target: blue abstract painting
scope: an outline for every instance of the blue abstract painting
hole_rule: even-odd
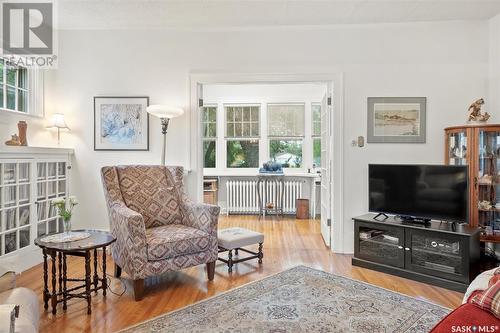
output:
[[[149,101],[148,97],[100,97],[94,97],[94,150],[149,150],[149,129],[147,108]]]
[[[101,143],[122,144],[140,144],[143,138],[142,132],[143,122],[141,111],[142,104],[101,104]]]

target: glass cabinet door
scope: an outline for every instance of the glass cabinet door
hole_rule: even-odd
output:
[[[479,157],[476,179],[476,195],[478,215],[478,225],[484,227],[484,233],[489,237],[500,238],[500,142],[500,129],[493,129],[486,128],[478,130],[478,159]]]
[[[396,228],[389,226],[376,226],[372,224],[367,224],[359,223],[356,231],[358,235],[358,244],[356,244],[355,255],[357,258],[364,259],[380,263],[403,268],[404,266],[404,230],[401,228]]]
[[[406,241],[406,245],[405,250],[406,254],[405,259],[406,263],[405,268],[422,273],[453,280],[466,282],[464,276],[468,276],[464,270],[468,269],[464,265],[462,261],[465,252],[464,243],[460,236],[451,234],[439,234],[413,229],[407,229],[405,237]]]
[[[456,131],[448,133],[448,139],[447,137],[448,142],[447,157],[449,165],[467,165],[467,148],[468,150],[467,141],[467,133],[464,129],[459,131]]]

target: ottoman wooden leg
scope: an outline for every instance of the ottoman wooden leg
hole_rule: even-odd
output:
[[[263,243],[259,243],[258,254],[258,263],[260,264],[262,263],[263,255]]]
[[[228,273],[232,273],[233,262],[232,255],[233,257],[232,253],[232,250],[229,250],[228,255]]]

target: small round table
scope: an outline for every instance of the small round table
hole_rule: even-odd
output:
[[[52,309],[52,313],[56,315],[56,307],[58,303],[63,302],[63,310],[67,310],[67,300],[74,298],[82,298],[87,300],[87,313],[91,314],[91,292],[97,293],[98,289],[103,289],[103,296],[106,296],[107,285],[106,272],[106,247],[116,241],[116,238],[112,236],[109,232],[94,230],[75,230],[75,232],[85,232],[91,235],[87,238],[78,241],[62,242],[43,242],[42,239],[50,235],[44,235],[35,239],[35,244],[41,248],[43,252],[43,273],[44,285],[43,294],[44,308],[48,310],[48,302],[50,298]],[[66,258],[68,255],[81,257],[85,258],[85,278],[68,278]],[[102,249],[102,277],[99,277],[97,251],[98,249]],[[48,284],[48,263],[47,256],[51,256],[51,277],[52,291],[49,291]],[[94,260],[94,267],[93,278],[91,281],[91,252],[93,252]],[[84,284],[77,285],[68,289],[67,282],[83,282]],[[59,290],[57,290],[56,277],[57,267],[58,269],[58,276]],[[81,289],[85,290],[81,292],[77,292]]]

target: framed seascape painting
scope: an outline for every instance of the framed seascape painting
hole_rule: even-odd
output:
[[[426,97],[368,97],[368,128],[367,143],[425,143],[426,137]]]
[[[94,150],[141,150],[145,151],[149,150],[149,117],[146,109],[149,104],[149,97],[94,97]]]

